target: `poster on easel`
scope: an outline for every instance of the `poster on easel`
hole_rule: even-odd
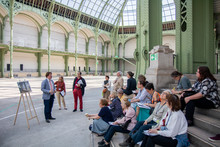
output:
[[[29,120],[36,118],[38,122],[39,125],[39,122],[36,111],[34,107],[34,105],[31,97],[30,92],[32,92],[31,87],[29,83],[29,81],[21,81],[17,82],[17,83],[20,93],[20,97],[18,105],[16,114],[14,122],[14,126],[16,124],[16,120],[18,115],[19,108],[21,103],[21,100],[23,100],[24,108],[27,122],[28,128],[29,129],[30,129]],[[26,103],[27,103],[30,114],[30,118],[28,117],[25,103],[25,97],[26,99]],[[34,111],[34,115],[33,116],[32,111],[33,110]],[[30,105],[29,101],[30,99],[31,104],[31,105]],[[31,111],[31,106],[32,104],[32,108],[33,109]]]
[[[17,83],[20,93],[30,92],[29,93],[31,92],[31,88],[29,82],[30,81],[20,81],[18,82]]]

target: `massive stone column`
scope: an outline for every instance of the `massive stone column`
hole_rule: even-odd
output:
[[[154,84],[154,86],[157,91],[161,91],[161,88],[168,88],[168,86],[172,81],[172,79],[170,75],[175,69],[173,65],[173,52],[175,51],[171,50],[168,46],[155,46],[150,52],[150,66],[146,71],[146,80]]]

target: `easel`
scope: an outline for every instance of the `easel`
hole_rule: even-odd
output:
[[[14,126],[16,123],[16,121],[20,105],[21,101],[21,99],[23,100],[24,108],[27,122],[28,128],[29,129],[30,129],[29,120],[36,118],[38,122],[39,125],[40,123],[38,119],[36,111],[34,107],[33,102],[32,100],[29,92],[22,92],[20,96],[20,97],[17,109],[16,115],[14,121]],[[24,95],[25,95],[27,102],[30,114],[31,117],[29,119],[27,114],[26,107],[24,97]],[[32,112],[30,106],[29,100],[27,99],[30,99],[34,112],[35,115],[33,117]]]

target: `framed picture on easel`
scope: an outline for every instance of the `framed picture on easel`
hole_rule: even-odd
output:
[[[29,120],[36,118],[38,122],[39,125],[39,122],[36,111],[34,107],[34,105],[30,94],[31,90],[31,85],[30,87],[29,81],[20,81],[18,82],[17,83],[20,93],[20,97],[18,105],[17,110],[14,121],[14,126],[16,123],[16,122],[18,114],[19,109],[21,102],[22,99],[23,101],[23,103],[26,117],[27,121],[28,129],[30,129]],[[27,103],[30,114],[30,118],[28,117],[26,107],[26,103]],[[33,108],[34,114],[33,116],[32,112]],[[25,100],[26,98],[26,102],[25,104]],[[32,105],[32,109],[31,108],[31,106]]]
[[[20,93],[31,92],[31,88],[29,82],[30,81],[19,81],[21,82],[17,82],[17,83]]]

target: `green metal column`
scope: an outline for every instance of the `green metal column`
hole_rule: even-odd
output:
[[[134,57],[136,61],[136,79],[139,74],[145,74],[146,70],[149,65],[149,51],[154,47],[152,46],[161,45],[162,43],[162,1],[160,0],[138,0],[137,3],[137,32],[136,36],[137,40],[137,47],[134,53]]]
[[[215,72],[215,57],[214,40],[213,9],[213,0],[175,0],[176,6],[176,41],[177,63],[177,67],[180,72],[185,73],[193,73],[197,70],[198,66],[205,65],[210,68],[211,72]]]
[[[78,64],[77,63],[77,57],[78,59],[77,55],[78,57],[77,48],[77,42],[78,36],[77,29],[76,29],[74,34],[75,36],[75,76],[77,76],[78,68],[77,69]]]
[[[38,48],[42,48],[42,42],[41,44],[42,36],[42,32],[43,28],[41,26],[40,29],[38,33]]]
[[[87,58],[84,59],[85,61],[86,74],[89,74],[89,59]]]
[[[123,60],[122,63],[122,72],[124,76],[125,73],[125,60]],[[123,58],[125,58],[125,44],[123,42],[122,46],[123,50]]]
[[[48,25],[47,23],[48,31],[48,71],[51,71],[51,65],[50,63],[51,59],[50,61],[51,52],[50,48],[51,34],[51,29],[52,19],[53,13],[54,3],[56,2],[52,1],[49,9],[48,16]]]
[[[102,59],[102,72],[104,76],[105,74],[105,61],[106,60]],[[102,56],[104,56],[105,52],[106,43],[105,42],[103,46],[102,44]]]
[[[107,42],[106,49],[106,58],[108,58],[108,53],[109,42]],[[108,59],[106,61],[106,70],[108,73]]]
[[[65,38],[65,51],[68,52],[68,48],[69,38],[69,33]]]
[[[89,59],[87,58],[85,58],[85,62],[86,74],[89,74]],[[90,38],[88,38],[88,42],[86,42],[86,53],[88,56],[89,48],[89,42]]]
[[[10,0],[10,5],[9,16],[10,30],[10,44],[9,48],[10,52],[10,78],[13,78],[13,26],[14,12],[14,0]]]
[[[4,77],[4,70],[5,56],[5,51],[6,50],[2,49],[0,51],[0,56],[1,60],[0,58],[1,64],[1,77]]]
[[[65,64],[65,71],[67,77],[69,75],[68,66],[69,56],[64,56]]]
[[[95,76],[99,75],[98,74],[98,33],[96,30],[95,37]]]
[[[42,61],[43,53],[37,53],[35,54],[37,58],[38,68],[38,76],[41,77],[42,75]]]

